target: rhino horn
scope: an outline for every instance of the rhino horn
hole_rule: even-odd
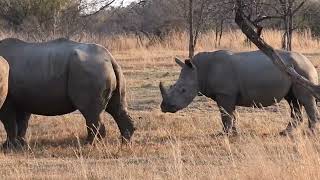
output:
[[[186,63],[183,63],[180,59],[176,57],[175,60],[178,65],[183,68],[185,64]]]
[[[163,98],[163,99],[167,97],[167,92],[165,88],[166,87],[164,87],[162,82],[159,83],[159,89],[160,87],[161,94]]]

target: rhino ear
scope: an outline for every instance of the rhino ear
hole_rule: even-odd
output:
[[[178,58],[176,56],[175,60],[178,65],[183,68],[185,64]]]
[[[188,67],[193,68],[194,68],[194,64],[192,63],[190,59],[186,59],[188,60],[185,60],[185,63]]]

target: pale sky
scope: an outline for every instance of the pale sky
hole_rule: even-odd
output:
[[[131,2],[138,1],[136,0],[123,0],[124,5],[125,5],[125,6],[130,4]],[[111,5],[115,6],[120,5],[120,4],[122,1],[122,0],[117,0],[114,2],[115,3]],[[96,0],[85,0],[88,2],[93,2]],[[106,1],[101,1],[104,2],[108,2]]]
[[[91,10],[94,11],[99,9],[100,7],[98,6],[96,7],[92,7],[85,10],[85,12],[90,14]],[[126,6],[130,4],[132,2],[133,2],[138,0],[123,0],[123,5]],[[110,6],[117,6],[121,5],[122,0],[117,0]],[[84,0],[87,1],[89,3],[95,2],[95,0]],[[99,1],[102,2],[106,2],[108,1]],[[103,3],[103,4],[101,3],[103,5],[105,4]]]

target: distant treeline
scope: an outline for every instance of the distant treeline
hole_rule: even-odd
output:
[[[101,0],[88,4],[84,1],[78,0],[0,0],[0,13],[1,27],[4,29],[28,33],[41,34],[50,34],[71,35],[86,32],[113,34],[119,34],[123,33],[150,36],[156,36],[162,38],[172,31],[186,31],[188,28],[188,18],[189,14],[188,3],[189,0],[143,0],[132,3],[125,7],[109,7],[89,17],[90,10],[97,8],[97,3],[102,5]],[[285,17],[292,13],[292,26],[296,31],[310,29],[313,35],[319,37],[320,35],[320,1],[314,0],[246,0],[251,9],[252,19],[260,20],[263,19],[261,23],[264,27],[282,30],[285,28],[284,23]],[[223,31],[227,28],[237,28],[233,22],[234,14],[234,0],[194,0],[194,26],[202,32],[213,30],[218,33]],[[112,1],[104,1],[105,4]]]

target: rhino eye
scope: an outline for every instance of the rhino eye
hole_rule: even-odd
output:
[[[181,93],[185,93],[186,91],[187,90],[183,88],[182,90],[181,88]]]

